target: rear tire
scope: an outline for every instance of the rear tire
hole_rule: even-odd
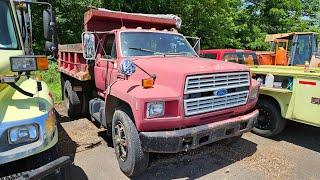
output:
[[[64,99],[64,103],[67,113],[70,118],[73,118],[78,116],[81,115],[81,104],[79,98],[77,94],[73,89],[70,81],[67,80],[66,82],[65,80],[63,92],[65,93],[63,95]]]
[[[112,121],[112,137],[118,163],[120,168],[123,172],[125,174],[129,177],[135,176],[143,172],[147,168],[149,160],[149,153],[143,151],[137,130],[133,122],[126,112],[117,109],[114,113]]]
[[[259,111],[259,115],[257,123],[253,129],[252,131],[257,134],[266,137],[271,137],[276,135],[280,133],[284,129],[286,124],[286,120],[282,118],[280,109],[276,103],[270,100],[264,99],[263,100],[259,100],[257,104],[257,108]]]

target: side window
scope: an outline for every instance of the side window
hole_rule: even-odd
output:
[[[228,62],[239,63],[239,59],[237,54],[235,53],[225,53],[223,56],[223,60]]]
[[[212,53],[210,54],[201,54],[200,56],[204,58],[215,59],[217,58],[217,53]]]
[[[106,59],[116,59],[116,48],[115,37],[112,33],[112,35],[107,35],[104,42],[103,52],[105,60]]]
[[[247,65],[254,65],[255,63],[255,59],[254,54],[243,53],[245,54],[243,54],[244,64]]]

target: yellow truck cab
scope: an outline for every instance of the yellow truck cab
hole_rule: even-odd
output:
[[[48,60],[47,56],[35,56],[32,52],[32,26],[30,6],[30,1],[26,1],[0,0],[0,96],[0,177],[9,175],[2,171],[4,166],[10,166],[11,162],[45,152],[57,144],[58,138],[57,124],[53,104],[52,96],[46,84],[32,76],[32,71],[44,70],[48,69]],[[46,39],[55,39],[53,34],[54,30],[51,26],[53,25],[53,17],[51,14],[51,4],[43,3],[49,8],[44,11],[44,24],[45,33],[49,35]],[[52,41],[45,43],[51,45],[50,49],[54,49]],[[32,2],[38,4],[44,4],[42,3]],[[48,160],[48,157],[43,158]]]

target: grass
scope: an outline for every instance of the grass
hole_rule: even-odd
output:
[[[58,67],[56,62],[50,62],[49,67],[50,68],[46,71],[43,71],[36,73],[41,76],[42,80],[47,83],[53,95],[54,101],[56,103],[58,103],[62,101],[61,98],[62,98],[61,91],[60,74],[58,70]]]

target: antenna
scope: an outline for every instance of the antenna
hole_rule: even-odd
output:
[[[124,26],[122,14],[121,15],[121,27],[123,27]],[[121,8],[120,3],[118,3],[119,10],[122,11]]]
[[[122,26],[121,27],[125,26],[124,25],[122,15],[121,13],[121,22]]]

